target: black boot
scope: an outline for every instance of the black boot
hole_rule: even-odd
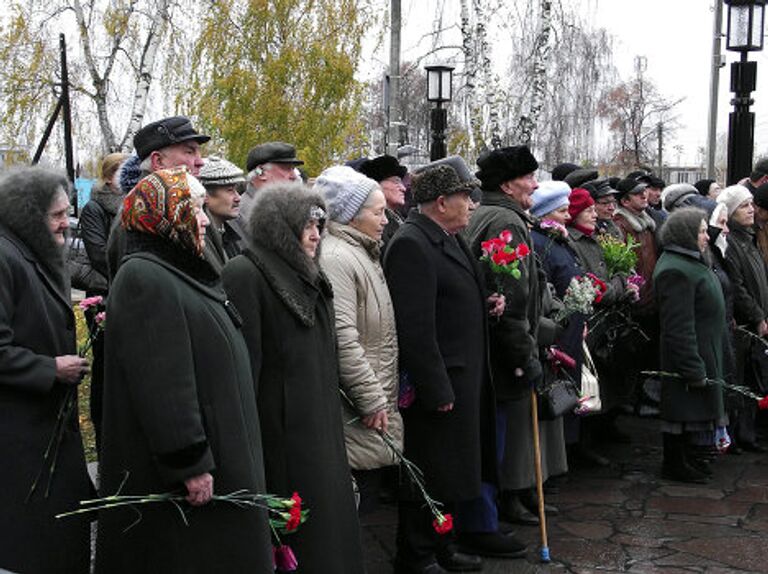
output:
[[[699,447],[684,442],[684,450],[687,464],[694,469],[708,477],[713,476],[713,472],[710,466],[710,462],[706,456],[706,451],[702,451]]]
[[[697,484],[705,484],[707,481],[707,476],[703,473],[690,466],[686,461],[684,442],[684,436],[667,433],[663,433],[663,447],[664,449],[662,471],[662,477],[669,480]]]

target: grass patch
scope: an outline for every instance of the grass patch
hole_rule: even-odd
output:
[[[78,388],[78,408],[80,428],[87,462],[96,462],[97,456],[94,427],[90,417],[90,393],[91,375],[87,374],[83,379]],[[77,305],[74,305],[74,310],[76,321],[77,343],[79,349],[86,343],[88,337],[88,330],[83,312]],[[87,354],[89,361],[93,362],[92,352],[89,350]]]

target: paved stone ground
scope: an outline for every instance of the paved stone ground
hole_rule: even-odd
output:
[[[539,527],[517,526],[516,535],[530,544],[526,560],[486,560],[484,570],[488,574],[540,572],[584,574],[589,573],[684,574],[768,573],[768,455],[743,454],[720,456],[714,465],[715,476],[709,485],[685,485],[659,479],[661,444],[657,421],[623,416],[618,423],[633,436],[631,445],[610,445],[601,449],[614,461],[608,468],[572,471],[560,485],[560,492],[546,499],[560,509],[560,516],[548,518],[549,544],[552,562],[546,566],[539,563]],[[394,507],[382,507],[380,511],[363,518],[363,541],[369,574],[391,574],[396,517]]]

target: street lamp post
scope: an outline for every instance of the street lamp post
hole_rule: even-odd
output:
[[[748,61],[748,52],[763,50],[763,37],[764,15],[766,0],[724,0],[728,8],[727,40],[726,49],[741,53],[740,61],[731,63],[731,91],[735,94],[731,102],[734,108],[729,117],[727,184],[732,185],[751,173],[754,141],[754,113],[749,110],[754,101],[750,93],[756,89],[757,63]]]
[[[452,98],[452,75],[454,68],[449,66],[437,65],[425,67],[427,74],[427,101],[437,104],[431,111],[431,127],[432,141],[429,160],[433,161],[447,157],[447,150],[445,140],[445,132],[447,125],[447,110],[442,107],[443,103],[450,102]]]

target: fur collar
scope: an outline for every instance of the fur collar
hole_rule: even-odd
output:
[[[114,217],[122,204],[124,197],[122,194],[113,192],[108,186],[95,186],[92,190],[91,195],[91,199],[99,205],[108,213]]]
[[[632,213],[623,207],[618,207],[615,212],[615,216],[620,216],[624,218],[632,229],[637,233],[640,233],[646,230],[649,230],[653,232],[656,230],[656,224],[652,218],[645,211],[641,212],[639,216]]]
[[[316,320],[315,311],[319,296],[324,295],[326,299],[332,298],[332,287],[322,272],[318,271],[315,279],[311,280],[304,275],[298,274],[280,254],[256,244],[242,252],[261,272],[278,297],[299,320],[303,325],[309,328],[314,327]]]

